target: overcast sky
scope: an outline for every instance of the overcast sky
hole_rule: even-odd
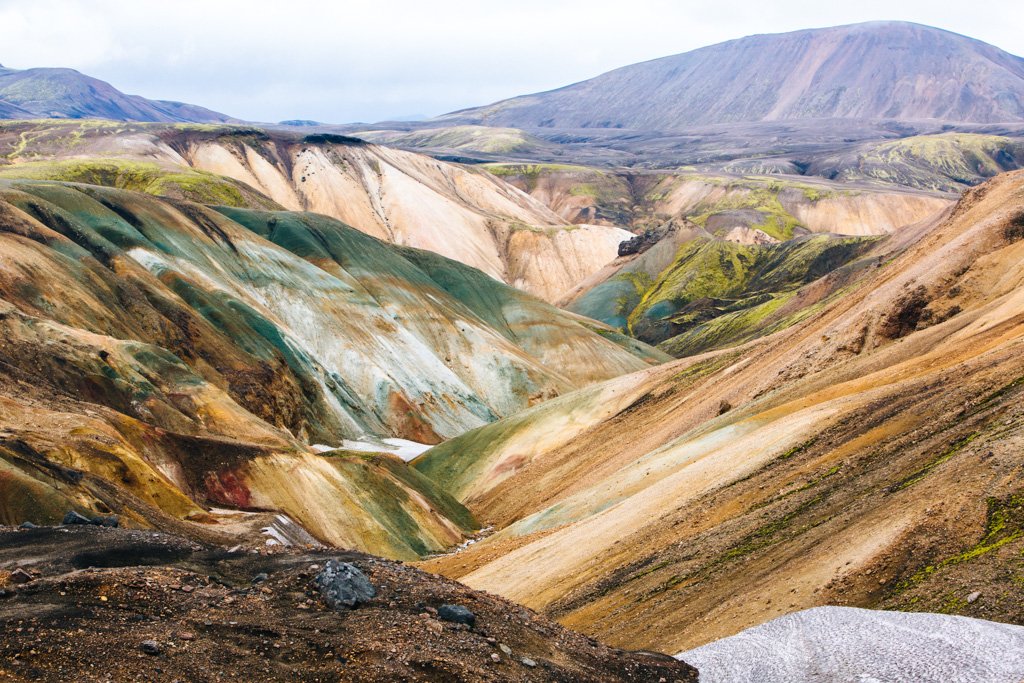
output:
[[[106,0],[0,0],[0,63],[13,68],[63,65],[110,82],[127,93],[199,104],[247,120],[311,119],[335,123],[430,115],[569,84],[627,64],[672,54],[746,35],[884,19],[914,21],[944,28],[989,42],[1018,55],[1024,55],[1024,1],[990,0],[951,3],[933,0],[859,0],[848,2],[744,0],[627,0],[623,2],[532,0],[498,3],[485,0],[375,0],[371,2],[287,0],[176,0],[169,2]]]

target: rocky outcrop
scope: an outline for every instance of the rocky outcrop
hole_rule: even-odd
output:
[[[211,681],[242,678],[254,681],[331,680],[377,683],[405,680],[590,683],[697,681],[696,669],[667,655],[613,649],[513,603],[403,564],[351,551],[280,550],[272,553],[237,552],[214,544],[193,542],[168,534],[84,527],[66,531],[51,529],[20,531],[0,528],[0,567],[18,563],[38,577],[30,586],[12,585],[0,568],[0,623],[6,624],[0,643],[0,673],[11,679],[63,680],[69,675],[83,681],[152,679],[154,675],[170,680]],[[376,587],[374,595],[365,594],[357,609],[337,609],[316,591],[317,573],[336,563]],[[440,620],[444,606],[470,604],[476,620],[468,624]],[[171,551],[155,557],[152,550],[161,547]],[[255,585],[249,579],[260,574],[267,578]]]

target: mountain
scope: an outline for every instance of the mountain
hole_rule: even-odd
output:
[[[384,453],[387,438],[434,444],[540,401],[660,361],[662,354],[619,336],[597,323],[557,309],[456,261],[388,244],[323,215],[204,205],[97,185],[8,179],[0,186],[0,523],[58,523],[68,509],[119,515],[131,526],[178,528],[188,520],[210,525],[212,531],[246,538],[275,523],[275,512],[319,541],[407,559],[451,546],[478,526],[466,509],[398,458]]]
[[[0,122],[0,165],[0,175],[97,183],[189,198],[207,204],[250,206],[255,202],[287,209],[317,212],[335,218],[366,233],[397,244],[429,250],[479,269],[496,279],[552,302],[615,258],[619,243],[633,236],[622,228],[606,225],[572,225],[529,196],[488,173],[417,154],[371,144],[348,136],[271,131],[252,127],[134,124],[129,125],[98,122]]]
[[[138,96],[124,94],[108,83],[67,68],[35,68],[23,70],[8,69],[0,66],[0,118],[65,118],[76,119],[99,118],[123,121],[182,122],[222,123],[232,121],[231,117],[194,105],[171,101],[151,100]]]
[[[830,28],[752,36],[621,68],[557,90],[513,98],[486,106],[454,112],[438,119],[446,122],[529,129],[622,128],[644,130],[675,130],[706,124],[804,119],[937,119],[954,122],[1007,122],[1024,120],[1024,60],[985,43],[939,29],[903,22],[875,22]]]
[[[795,296],[810,301],[797,322],[765,337],[617,378],[568,394],[438,445],[412,464],[496,530],[460,553],[428,561],[425,565],[477,588],[506,596],[615,645],[679,653],[794,611],[825,605],[940,612],[1019,624],[1024,618],[1017,582],[1024,573],[1024,490],[1020,475],[1024,428],[1024,172],[1005,173],[966,193],[953,210],[875,241],[839,289],[831,289],[830,276],[806,283]]]

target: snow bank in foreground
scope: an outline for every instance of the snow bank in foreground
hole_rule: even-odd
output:
[[[699,669],[701,683],[729,683],[779,681],[802,681],[874,683],[918,682],[967,683],[1020,683],[1024,678],[1024,627],[963,617],[924,613],[904,613],[841,607],[819,607],[787,615],[676,656]]]

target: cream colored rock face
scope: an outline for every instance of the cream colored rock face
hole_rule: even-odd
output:
[[[229,145],[217,140],[195,144],[183,157],[193,167],[245,182],[289,209],[306,210],[335,217],[371,235],[401,245],[425,249],[477,268],[489,275],[552,302],[616,257],[618,244],[631,236],[626,230],[605,226],[571,226],[537,201],[487,173],[475,172],[413,153],[369,145],[291,145],[283,152],[264,150],[266,157],[248,145]]]

